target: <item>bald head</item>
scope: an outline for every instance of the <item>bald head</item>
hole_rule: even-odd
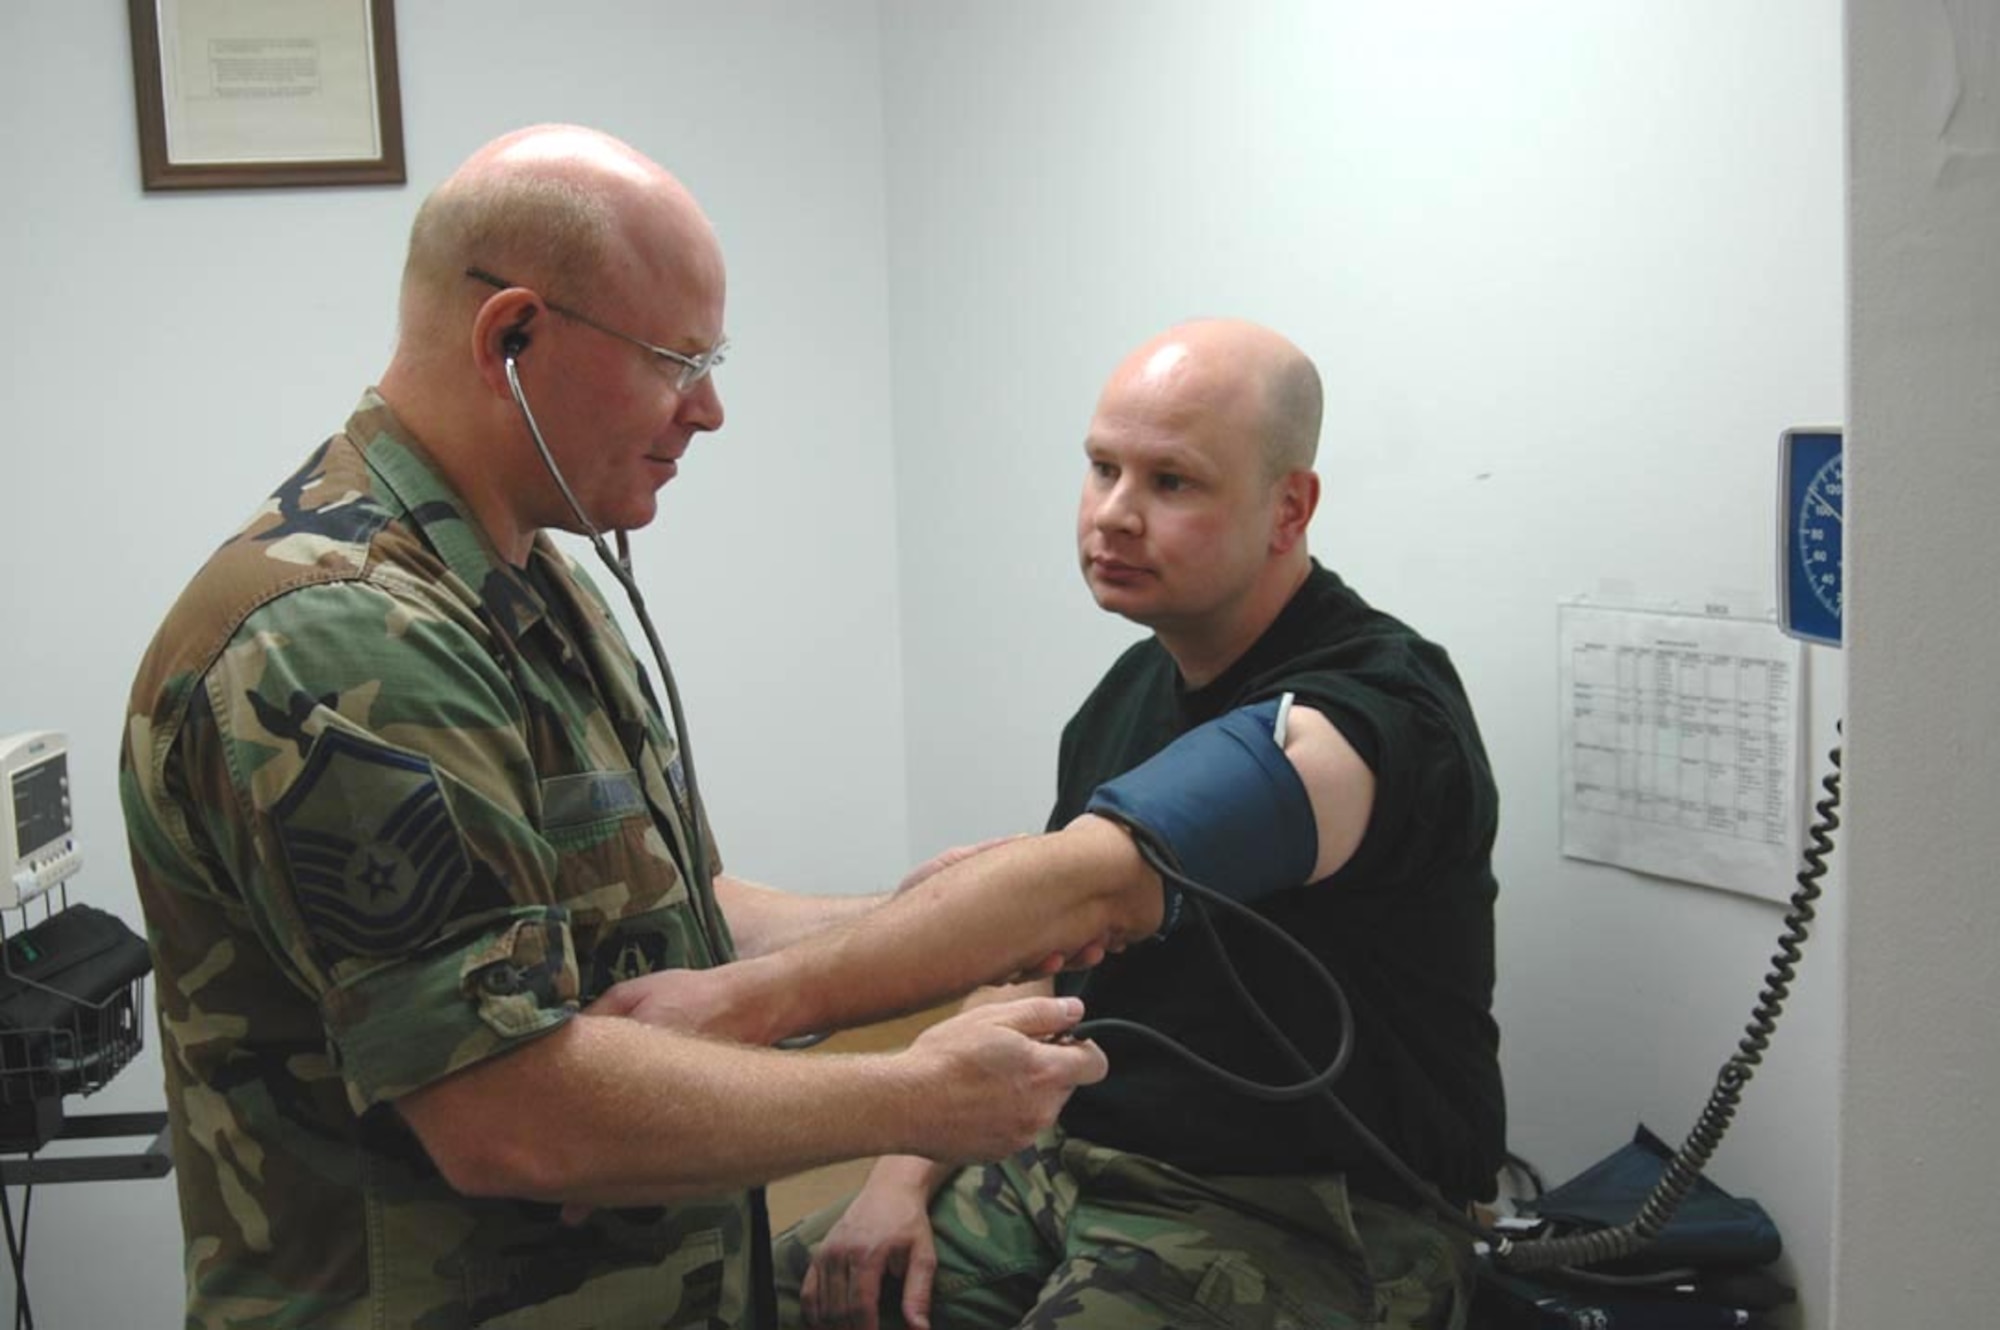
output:
[[[571,125],[541,125],[510,133],[480,148],[428,197],[414,220],[403,280],[402,309],[405,334],[421,330],[455,302],[477,298],[465,281],[465,267],[474,265],[547,292],[558,301],[595,304],[603,292],[642,277],[662,254],[699,266],[721,267],[711,228],[691,194],[667,171],[622,141],[598,131]]]
[[[1257,440],[1268,479],[1314,466],[1321,423],[1322,397],[1320,378],[1310,359],[1292,342],[1266,327],[1238,319],[1204,319],[1177,325],[1145,343],[1123,361],[1103,390],[1107,399],[1118,393],[1140,394],[1178,415],[1214,417]]]
[[[1084,445],[1088,463],[1078,510],[1077,547],[1085,579],[1100,607],[1153,629],[1191,687],[1214,679],[1266,629],[1311,571],[1307,533],[1321,489],[1313,464],[1321,413],[1319,377],[1300,349],[1271,330],[1240,320],[1209,319],[1179,325],[1143,344],[1118,366],[1101,395]]]
[[[634,148],[597,130],[546,124],[511,133],[480,148],[425,200],[413,225],[403,279],[399,341],[377,388],[504,557],[520,564],[541,528],[629,530],[653,520],[658,489],[672,477],[695,435],[722,426],[721,397],[712,375],[689,385],[662,373],[662,356],[685,363],[717,346],[724,332],[725,275],[720,246],[694,198],[672,175]]]

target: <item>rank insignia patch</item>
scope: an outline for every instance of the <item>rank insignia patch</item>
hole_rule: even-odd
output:
[[[405,951],[429,938],[450,914],[471,874],[442,793],[427,761],[336,730],[321,733],[299,777],[274,810],[303,919],[322,948],[337,955],[386,956]]]

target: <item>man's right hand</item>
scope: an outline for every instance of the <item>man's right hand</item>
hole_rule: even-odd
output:
[[[1075,1087],[1103,1080],[1109,1068],[1104,1054],[1093,1042],[1071,1042],[1062,1037],[1082,1018],[1083,1006],[1076,998],[1037,997],[976,1006],[924,1031],[900,1057],[920,1063],[927,1096],[914,1152],[942,1162],[990,1161],[1028,1147],[1042,1130],[1052,1125]]]
[[[927,1328],[931,1291],[938,1262],[928,1208],[936,1166],[915,1157],[889,1157],[878,1162],[868,1180],[813,1253],[800,1291],[801,1307],[808,1327],[857,1327],[861,1330],[878,1330],[882,1281],[889,1274],[902,1280],[901,1310],[906,1324],[919,1330]]]

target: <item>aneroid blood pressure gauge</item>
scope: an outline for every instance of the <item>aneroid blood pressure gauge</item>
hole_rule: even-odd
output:
[[[1787,429],[1781,440],[1779,539],[1780,627],[1789,634],[1809,641],[1836,646],[1842,643],[1844,499],[1842,432],[1836,428]]]

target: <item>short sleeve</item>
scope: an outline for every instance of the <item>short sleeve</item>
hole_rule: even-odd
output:
[[[559,856],[531,822],[532,771],[518,722],[518,700],[476,634],[446,618],[427,618],[373,586],[344,583],[306,588],[272,602],[249,619],[206,676],[199,699],[207,723],[190,723],[182,741],[186,788],[226,792],[226,798],[196,801],[192,813],[258,934],[293,983],[319,1010],[331,1049],[357,1109],[391,1099],[547,1032],[575,1012],[580,980],[567,916],[551,895]]]
[[[578,971],[567,920],[560,908],[530,907],[454,938],[452,946],[365,970],[329,988],[320,1004],[336,1062],[358,1111],[396,1098],[559,1026],[575,1012]]]
[[[1335,881],[1424,880],[1428,865],[1460,859],[1491,836],[1497,813],[1483,751],[1475,735],[1458,721],[1448,699],[1429,688],[1418,675],[1311,672],[1286,680],[1283,686],[1334,724],[1377,778],[1369,824],[1355,853],[1335,876]]]

